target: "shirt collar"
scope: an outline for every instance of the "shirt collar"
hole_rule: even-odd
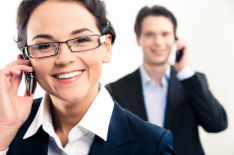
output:
[[[143,66],[142,64],[140,67],[140,73],[142,80],[143,85],[147,85],[151,83],[155,83],[148,74],[144,67]],[[165,72],[161,82],[163,83],[161,84],[164,84],[170,80],[170,77],[171,67],[169,63],[168,65]]]
[[[98,94],[94,101],[79,123],[79,125],[83,127],[97,135],[106,141],[107,139],[108,130],[111,117],[114,105],[114,103],[110,95],[104,86],[102,85]]]
[[[49,98],[48,94],[45,94],[42,100],[37,113],[34,119],[28,129],[26,133],[23,138],[24,139],[28,138],[34,135],[40,127],[41,126],[44,124],[49,124],[51,123],[44,123],[46,122],[50,122],[51,118],[50,119],[51,115],[49,113],[49,101],[48,103]],[[52,125],[52,123],[50,124]]]
[[[108,130],[111,117],[114,105],[114,103],[111,97],[108,92],[102,84],[99,92],[94,101],[89,108],[81,120],[78,124],[78,126],[80,126],[95,134],[101,138],[106,141],[107,139]],[[54,130],[52,133],[51,131],[48,133],[49,130],[46,129],[51,128],[53,129],[51,116],[49,108],[50,101],[49,100],[49,95],[45,93],[44,97],[41,102],[40,106],[36,115],[34,119],[23,138],[24,139],[28,138],[34,135],[40,127],[41,126],[43,126],[43,128],[50,136],[54,134]]]

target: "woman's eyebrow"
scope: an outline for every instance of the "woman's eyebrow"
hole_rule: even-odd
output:
[[[80,28],[82,29],[75,30],[71,32],[71,35],[73,35],[81,33],[86,31],[93,32],[93,31],[87,28]]]
[[[32,41],[38,38],[49,39],[53,39],[53,37],[51,35],[47,34],[38,34],[40,35],[36,35],[32,40]],[[75,30],[71,32],[71,35],[73,35],[81,33],[86,31],[93,32],[93,31],[87,28],[80,28],[82,29]]]
[[[38,38],[50,39],[54,39],[53,38],[51,35],[45,34],[38,34],[40,35],[36,35],[32,40],[32,41]]]

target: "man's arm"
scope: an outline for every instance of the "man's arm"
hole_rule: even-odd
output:
[[[178,38],[176,42],[177,44],[178,49],[183,49],[183,54],[181,59],[179,62],[175,62],[174,66],[177,71],[178,71],[177,76],[178,80],[180,80],[185,89],[189,96],[189,99],[196,112],[198,120],[198,123],[203,126],[204,129],[209,132],[218,132],[224,130],[227,126],[227,118],[226,113],[224,109],[220,103],[216,100],[212,93],[209,89],[207,81],[205,75],[191,70],[189,58],[189,52],[187,43],[182,40]]]
[[[218,132],[224,130],[227,126],[227,118],[226,113],[223,107],[213,95],[209,88],[205,75],[200,73],[196,73],[195,75],[190,78],[187,79],[182,81],[182,83],[184,87],[188,93],[190,101],[196,112],[198,117],[198,123],[202,125],[205,130],[209,132]]]

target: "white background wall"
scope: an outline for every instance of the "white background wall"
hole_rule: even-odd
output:
[[[104,84],[116,80],[122,76],[136,69],[142,62],[142,56],[141,49],[137,46],[133,29],[133,27],[136,15],[139,9],[146,5],[160,4],[165,6],[174,13],[178,21],[178,36],[188,42],[191,54],[191,64],[194,69],[206,73],[210,87],[216,97],[223,105],[228,115],[229,125],[225,131],[217,134],[212,134],[205,132],[201,127],[201,139],[207,155],[234,155],[234,102],[233,98],[234,94],[234,60],[233,62],[234,52],[234,0],[163,0],[104,0],[106,4],[109,19],[110,19],[116,31],[117,35],[116,41],[113,47],[113,55],[111,63],[104,65],[103,75],[101,79]],[[9,0],[0,2],[0,17],[1,21],[0,36],[1,53],[0,60],[0,70],[8,63],[16,58],[17,53],[19,52],[14,41],[13,41],[16,34],[16,27],[15,23],[16,15],[16,9],[20,1],[21,0]],[[36,97],[43,95],[42,94],[42,90],[37,88]],[[171,56],[171,60],[173,60],[174,52]]]

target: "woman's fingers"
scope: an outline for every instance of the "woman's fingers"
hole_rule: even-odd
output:
[[[23,71],[28,72],[33,72],[33,68],[30,66],[20,65],[16,65],[18,66],[12,66],[14,67],[4,69],[3,74],[7,75],[5,76],[10,75],[21,75],[21,74]]]
[[[12,65],[15,64],[22,64],[22,61],[15,61],[2,70],[0,70],[0,78],[1,88],[2,93],[6,94],[7,93],[11,93],[11,94],[16,96],[18,91],[19,86],[21,82],[22,76],[22,72],[32,72],[33,70],[34,69],[30,66],[22,65]]]
[[[30,65],[30,61],[28,60],[20,59],[18,59],[6,65],[5,68],[10,68],[17,65],[24,65],[29,66]]]

